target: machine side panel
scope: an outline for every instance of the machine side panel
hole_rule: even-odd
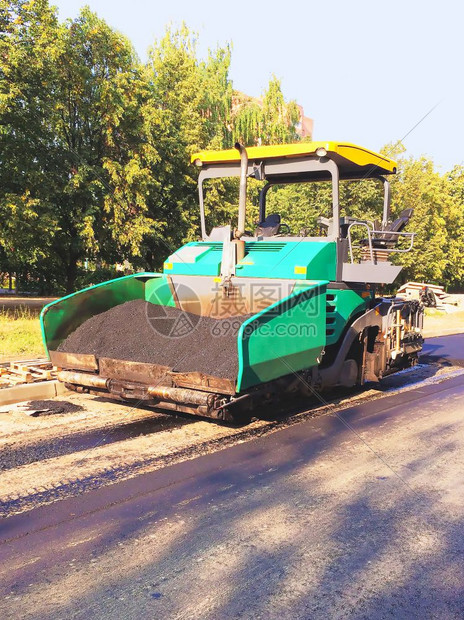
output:
[[[338,341],[351,318],[366,311],[366,310],[373,294],[368,291],[358,291],[350,289],[335,289],[331,288],[327,293],[327,303],[326,307],[327,315],[327,324],[326,329],[327,345],[335,344]]]
[[[288,278],[320,280],[335,280],[336,274],[336,242],[305,241],[285,242],[277,242],[258,242],[254,244],[248,244],[247,251],[245,258],[237,264],[236,271],[237,276],[266,278],[270,276],[277,278]],[[279,251],[272,250],[274,246],[277,250],[280,244],[281,248]]]
[[[342,267],[342,280],[346,282],[362,282],[379,283],[388,284],[392,284],[402,270],[402,266],[392,265],[387,262],[374,264],[366,262],[362,263],[344,263]]]
[[[189,242],[168,257],[164,263],[163,270],[166,275],[176,275],[219,276],[221,272],[222,248],[222,242]]]
[[[88,319],[93,316],[106,311],[120,304],[138,299],[145,299],[146,281],[155,280],[168,291],[167,278],[162,274],[147,273],[149,274],[136,274],[116,279],[89,287],[78,292],[64,297],[45,306],[40,317],[44,346],[48,350],[56,350],[62,341]],[[152,282],[151,287],[152,292],[156,283]]]
[[[243,323],[238,334],[238,354],[239,368],[237,382],[237,391],[239,392],[256,385],[317,365],[323,348],[326,342],[326,289],[327,281],[321,281],[308,287],[299,290],[263,310]]]
[[[336,279],[336,241],[318,241],[303,239],[292,241],[275,239],[271,241],[246,241],[246,256],[236,264],[236,277],[265,278],[327,280],[332,281]],[[201,275],[218,276],[221,272],[222,242],[191,242],[169,257],[164,264],[164,273],[168,275]]]

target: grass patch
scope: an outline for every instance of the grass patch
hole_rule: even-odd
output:
[[[27,308],[23,307],[19,307],[14,309],[0,312],[0,360],[7,357],[22,356],[26,356],[32,358],[45,356],[45,352],[43,347],[39,320],[36,312],[32,312]]]
[[[449,313],[430,308],[426,308],[423,334],[425,338],[430,337],[458,333],[464,333],[464,310],[459,310]]]
[[[425,314],[426,316],[433,317],[438,317],[449,316],[453,314],[454,313],[448,313],[444,310],[440,310],[436,308],[430,307],[426,307],[424,308]]]

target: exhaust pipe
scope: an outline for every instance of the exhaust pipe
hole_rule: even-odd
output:
[[[234,234],[237,246],[237,262],[244,258],[245,254],[245,242],[240,239],[245,234],[246,204],[247,185],[248,165],[248,158],[246,148],[241,144],[237,142],[234,147],[240,152],[241,165],[239,199],[238,226]]]

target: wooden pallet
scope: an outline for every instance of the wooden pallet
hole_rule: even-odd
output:
[[[397,294],[400,296],[405,295],[410,298],[414,298],[419,299],[421,291],[426,287],[433,292],[438,301],[442,303],[450,303],[456,306],[456,303],[452,296],[446,293],[443,286],[436,285],[419,282],[407,282],[398,289]]]
[[[0,386],[14,385],[26,383],[30,383],[55,379],[57,370],[48,360],[38,359],[33,360],[27,360],[7,363],[0,366]]]

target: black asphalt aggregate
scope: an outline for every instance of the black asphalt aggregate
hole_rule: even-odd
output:
[[[173,307],[155,305],[140,299],[124,303],[90,318],[81,325],[60,344],[59,351],[71,353],[93,354],[98,358],[103,357],[122,360],[156,364],[182,372],[196,371],[222,378],[235,380],[238,366],[237,333],[241,325],[250,315],[244,315],[225,320],[198,316]]]

